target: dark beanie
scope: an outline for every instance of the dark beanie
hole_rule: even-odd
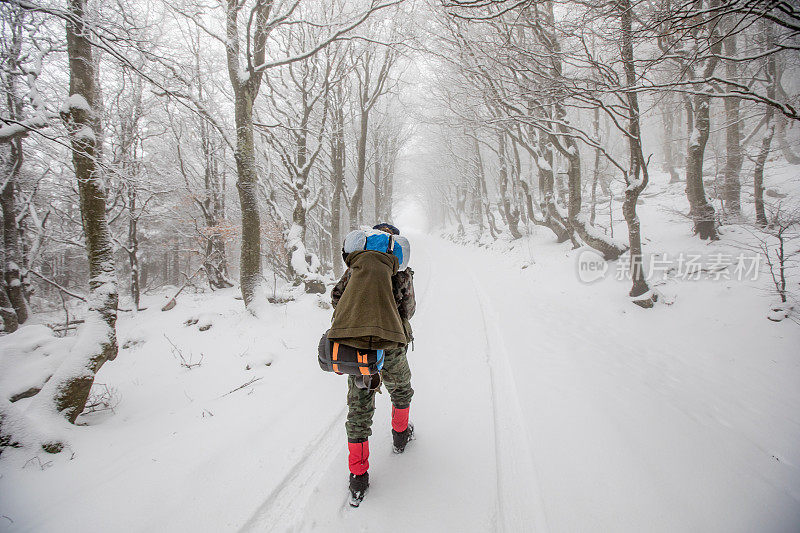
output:
[[[375,225],[372,229],[384,231],[387,231],[395,235],[400,235],[400,230],[396,227],[390,224],[386,223],[380,223]]]

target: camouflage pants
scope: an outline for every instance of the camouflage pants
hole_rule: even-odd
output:
[[[405,408],[409,406],[414,392],[411,386],[411,373],[406,356],[407,346],[401,348],[386,350],[384,364],[381,374],[383,383],[388,391],[393,405],[398,408]],[[375,392],[358,388],[355,383],[355,376],[349,376],[347,401],[349,410],[345,426],[349,442],[358,442],[367,439],[371,434],[371,428],[373,416],[375,409]]]

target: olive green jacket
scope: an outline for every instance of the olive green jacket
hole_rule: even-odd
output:
[[[328,338],[356,348],[369,349],[393,349],[407,344],[408,336],[395,301],[392,278],[398,271],[399,262],[394,255],[370,250],[349,253],[345,261],[348,266],[349,278],[335,306],[332,325],[328,333]]]

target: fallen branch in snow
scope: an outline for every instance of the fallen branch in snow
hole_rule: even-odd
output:
[[[264,378],[262,377],[256,377],[258,378],[253,378],[247,382],[232,390],[220,396],[219,398],[229,395],[250,385]]]
[[[164,338],[169,342],[172,347],[172,354],[177,358],[175,359],[180,359],[180,363],[182,367],[189,369],[196,367],[201,366],[204,357],[202,353],[199,361],[195,362],[192,360],[194,359],[193,354],[190,353],[188,360],[186,358],[183,353],[171,340],[165,333]]]
[[[187,276],[185,282],[171,299],[162,307],[161,311],[168,311],[174,308],[177,303],[176,299],[179,294],[188,286],[190,282],[198,273],[204,269],[204,266],[200,266],[191,276]]]
[[[85,322],[83,319],[76,319],[65,323],[45,324],[55,332],[66,331],[70,329],[77,328],[81,324]]]

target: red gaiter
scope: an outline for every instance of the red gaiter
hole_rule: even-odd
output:
[[[409,415],[410,407],[399,409],[393,406],[392,407],[392,427],[394,431],[398,432],[402,432],[406,430],[408,426]]]
[[[355,475],[361,475],[368,471],[369,464],[368,460],[369,454],[369,446],[368,441],[354,443],[352,442],[348,442],[349,457],[349,471]]]

